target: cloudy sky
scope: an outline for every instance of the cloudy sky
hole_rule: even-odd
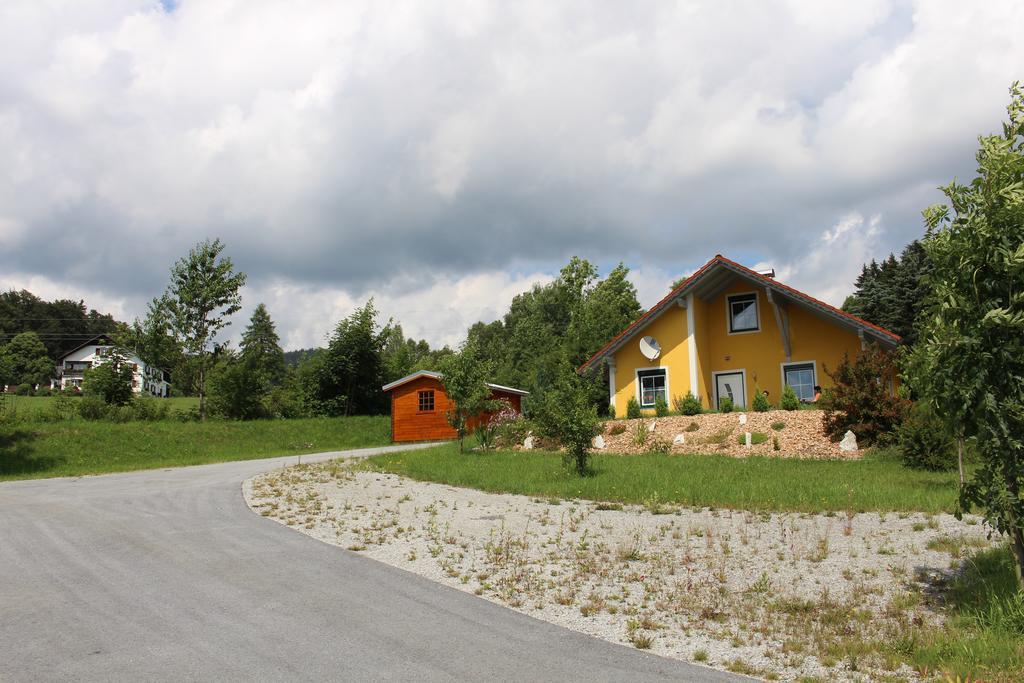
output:
[[[198,240],[219,235],[239,268],[249,274],[244,311],[265,300],[288,349],[320,344],[336,321],[370,296],[412,334],[436,344],[457,342],[471,322],[499,317],[515,294],[549,278],[575,253],[607,269],[624,260],[647,307],[675,280],[719,252],[750,265],[771,264],[788,283],[840,304],[863,261],[883,256],[921,234],[920,209],[941,199],[935,186],[972,173],[977,134],[999,130],[1012,80],[1024,78],[1024,4],[1017,2],[798,2],[444,2],[201,0],[3,0],[0,20],[0,287],[85,300],[88,305],[130,319],[165,288],[169,266]]]

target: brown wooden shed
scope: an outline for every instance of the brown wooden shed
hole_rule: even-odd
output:
[[[452,404],[445,391],[440,373],[426,370],[416,372],[386,385],[381,388],[391,394],[391,424],[392,442],[408,442],[456,439],[458,434],[448,423],[446,415]],[[519,389],[493,384],[488,384],[492,391],[492,400],[505,399],[517,412],[521,412],[521,398],[529,393]]]

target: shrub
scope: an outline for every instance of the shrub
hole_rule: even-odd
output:
[[[595,407],[583,381],[573,370],[567,370],[546,393],[537,410],[536,422],[541,435],[558,440],[565,448],[564,462],[582,476],[589,472],[589,456],[593,438],[602,432],[602,427]]]
[[[702,413],[702,406],[699,398],[695,396],[692,392],[688,391],[686,395],[681,397],[679,396],[675,397],[674,404],[676,409],[680,414],[690,416]]]
[[[647,441],[647,437],[649,432],[647,422],[641,421],[636,423],[633,432],[632,437],[634,445],[643,447]]]
[[[168,419],[170,412],[170,405],[166,402],[147,396],[137,396],[131,404],[131,408],[134,420],[145,421],[160,421]]]
[[[509,448],[522,443],[533,429],[533,425],[525,418],[518,414],[515,418],[503,421],[497,426],[495,441],[496,446],[500,448]]]
[[[655,412],[656,416],[661,417],[666,417],[669,413],[669,408],[667,402],[663,396],[659,395],[656,399],[655,404]]]
[[[887,380],[895,371],[893,357],[871,344],[852,362],[846,355],[834,372],[825,371],[834,380],[834,386],[824,394],[821,400],[824,430],[835,440],[841,439],[847,430],[853,431],[859,442],[865,445],[890,443],[893,439],[895,430],[903,420],[909,407],[909,401],[889,393]]]
[[[799,410],[800,405],[799,399],[794,390],[790,385],[786,384],[783,389],[780,401],[780,408],[789,411]]]
[[[87,395],[78,402],[78,411],[83,420],[102,420],[107,418],[109,408],[105,401],[99,396],[94,395]]]
[[[896,442],[904,465],[911,468],[938,471],[945,471],[955,469],[957,462],[954,441],[948,432],[946,425],[924,403],[918,403],[909,412],[906,418],[896,430]]]
[[[672,447],[672,442],[662,436],[658,435],[651,438],[646,448],[646,452],[650,454],[670,454]]]
[[[700,430],[700,425],[695,421],[691,421],[687,426],[684,431],[689,432],[694,432]]]
[[[767,396],[755,385],[755,389],[752,404],[752,409],[756,412],[766,412],[771,409],[771,405]]]
[[[734,405],[733,400],[729,397],[722,397],[719,401],[719,411],[722,413],[730,413],[734,410]]]
[[[641,409],[639,404],[635,397],[630,397],[627,403],[627,409],[626,413],[627,419],[635,419],[641,417]]]
[[[17,386],[15,390],[16,395],[21,396],[29,396],[32,392],[32,386],[27,383],[22,383]]]
[[[786,427],[786,423],[782,421],[776,421],[771,424],[771,428],[775,431],[780,431]]]
[[[620,435],[626,431],[626,425],[621,422],[617,422],[609,428],[609,435]]]
[[[50,387],[42,386],[36,391],[36,396],[45,396],[47,397],[52,396],[53,392]]]
[[[255,419],[268,416],[269,412],[264,404],[270,390],[269,383],[255,368],[252,363],[238,358],[229,358],[218,365],[209,374],[208,381],[207,409],[210,414],[231,419],[242,420]]]

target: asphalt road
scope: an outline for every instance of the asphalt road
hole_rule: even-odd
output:
[[[572,632],[310,538],[250,512],[241,498],[241,481],[258,473],[297,460],[293,457],[90,477],[0,483],[0,679],[14,681],[49,680],[429,680],[653,680],[736,681],[739,677],[663,658]],[[323,454],[303,461],[341,455]]]

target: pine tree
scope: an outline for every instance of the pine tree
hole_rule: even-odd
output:
[[[241,359],[249,371],[259,374],[262,378],[271,384],[276,385],[283,379],[285,371],[285,359],[274,324],[264,304],[260,302],[253,311],[249,324],[243,333],[240,346],[241,350]]]

